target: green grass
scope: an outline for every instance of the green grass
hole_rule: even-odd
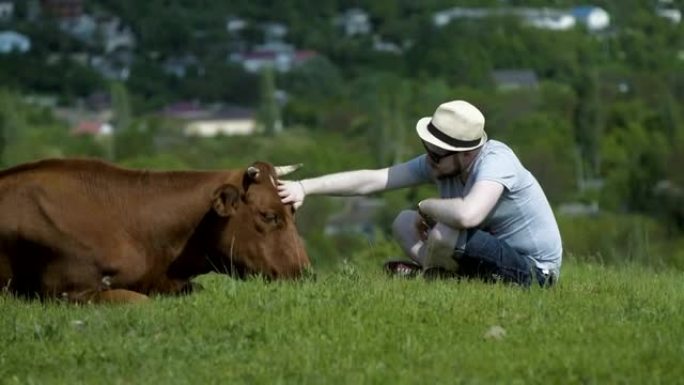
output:
[[[574,384],[667,384],[684,383],[684,278],[676,271],[659,272],[634,266],[616,268],[566,264],[561,283],[550,291],[471,282],[388,279],[375,268],[346,265],[313,281],[268,283],[259,280],[237,281],[214,275],[200,278],[206,290],[183,298],[157,298],[148,304],[125,306],[78,306],[56,303],[29,302],[0,296],[0,384],[256,384],[364,384],[437,383],[462,384]],[[503,327],[506,335],[499,339],[484,336],[493,325]]]

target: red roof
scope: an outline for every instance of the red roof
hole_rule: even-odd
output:
[[[296,51],[295,56],[295,60],[300,62],[308,60],[318,55],[319,54],[315,51],[311,50],[299,50],[301,51]]]
[[[94,121],[83,121],[79,123],[79,124],[72,128],[71,133],[76,135],[85,134],[98,135],[101,131],[102,123]]]

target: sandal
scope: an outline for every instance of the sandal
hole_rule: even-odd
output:
[[[383,265],[383,270],[389,275],[394,277],[411,278],[416,277],[422,270],[422,266],[418,263],[414,261],[410,260],[399,259],[387,260]]]

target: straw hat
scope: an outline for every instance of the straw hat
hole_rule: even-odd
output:
[[[445,150],[452,151],[466,151],[475,149],[483,145],[487,140],[487,136],[484,130],[485,119],[482,113],[474,106],[466,101],[457,100],[444,103],[437,108],[432,117],[425,117],[420,119],[416,125],[416,130],[419,137],[424,141]]]

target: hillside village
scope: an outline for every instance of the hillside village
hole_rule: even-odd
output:
[[[82,49],[70,52],[45,52],[42,59],[51,64],[68,60],[90,68],[106,80],[126,82],[134,64],[139,55],[157,56],[159,65],[164,74],[183,79],[190,73],[203,73],[205,65],[199,57],[189,51],[171,55],[139,51],[133,28],[116,15],[99,10],[96,14],[86,11],[87,0],[27,0],[20,11],[19,2],[12,0],[0,0],[0,55],[31,55],[32,38],[10,27],[20,22],[37,23],[47,20],[56,22],[60,31],[81,43]],[[224,61],[240,66],[246,73],[259,74],[267,67],[281,73],[286,73],[322,53],[306,47],[299,47],[288,41],[288,25],[281,22],[260,23],[237,15],[225,15],[225,33],[222,39],[229,50]],[[611,25],[611,17],[603,8],[595,6],[581,6],[568,9],[516,7],[490,8],[455,7],[434,12],[430,18],[436,29],[463,20],[482,20],[495,17],[514,17],[535,28],[551,30],[565,30],[582,27],[597,35],[617,32]],[[253,133],[256,129],[256,112],[249,107],[221,106],[214,101],[208,107],[197,101],[179,100],[160,109],[159,113],[187,121],[186,134],[191,135],[241,135]],[[414,43],[410,40],[391,41],[375,32],[371,15],[362,8],[348,8],[330,20],[343,36],[352,39],[362,36],[372,36],[372,50],[399,56]],[[75,133],[93,133],[107,136],[112,132],[111,111],[107,111],[109,106],[100,93],[88,96],[70,109],[60,105],[58,115],[69,119]],[[491,74],[492,80],[502,88],[536,87],[539,75],[527,68],[495,69]],[[681,11],[672,5],[671,1],[660,1],[653,12],[677,25],[681,20]],[[262,43],[250,44],[243,36],[252,23],[257,25],[262,35]],[[88,99],[99,99],[98,104]],[[279,95],[283,101],[287,95]]]

